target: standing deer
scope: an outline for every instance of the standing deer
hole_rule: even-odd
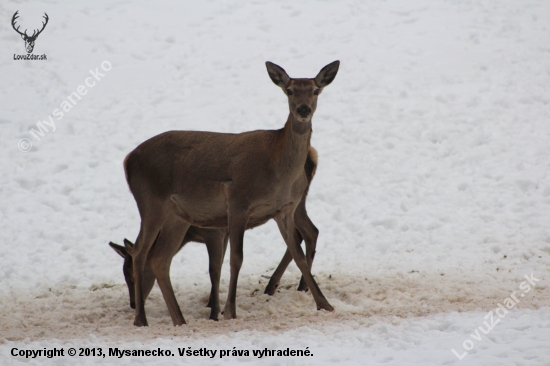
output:
[[[209,271],[211,283],[211,292],[207,307],[211,308],[210,319],[217,320],[220,309],[219,304],[219,284],[222,265],[228,239],[227,229],[208,229],[195,226],[190,226],[179,248],[178,252],[189,242],[200,242],[206,245],[209,257]],[[304,169],[308,181],[308,185],[298,206],[295,213],[296,226],[301,228],[304,233],[304,240],[306,244],[306,255],[310,271],[315,252],[316,243],[319,231],[312,222],[307,214],[305,203],[309,187],[315,174],[318,159],[316,151],[311,145]],[[133,251],[134,244],[125,238],[123,247],[110,241],[109,245],[124,259],[123,270],[128,289],[131,308],[135,309],[135,289],[133,273],[133,264],[131,255]],[[264,292],[273,296],[281,278],[292,258],[288,250],[287,250],[281,262],[272,276]],[[154,284],[155,276],[151,269],[150,258],[155,256],[156,240],[149,253],[144,272],[143,295],[146,300]],[[307,286],[302,276],[298,289],[300,291],[307,291]],[[297,230],[300,244],[303,236]]]
[[[230,283],[224,314],[225,319],[236,318],[236,293],[238,276],[243,260],[243,242],[245,229],[263,224],[273,218],[276,222],[289,250],[314,298],[318,309],[333,310],[312,276],[305,256],[298,242],[294,214],[308,183],[304,168],[308,154],[312,129],[312,117],[316,109],[318,94],[335,79],[339,66],[339,60],[324,67],[314,79],[291,79],[282,67],[266,61],[267,71],[273,82],[283,89],[288,98],[290,112],[285,126],[278,130],[259,130],[236,134],[192,131],[170,131],[156,136],[142,143],[125,157],[124,166],[128,185],[136,201],[141,219],[141,226],[132,255],[135,286],[136,311],[134,326],[147,326],[144,304],[144,271],[149,251],[157,239],[155,255],[149,260],[175,326],[184,324],[185,320],[177,303],[169,277],[170,261],[178,250],[187,230],[191,225],[208,228],[228,228],[230,240]]]
[[[25,42],[25,47],[28,54],[32,53],[36,39],[40,33],[44,30],[48,22],[49,18],[45,12],[44,19],[45,17],[45,22],[42,22],[42,30],[34,30],[31,36],[27,35],[27,29],[23,33],[19,31],[20,26],[16,26],[16,19],[19,18],[17,10],[13,15],[11,23],[13,28],[21,37]]]

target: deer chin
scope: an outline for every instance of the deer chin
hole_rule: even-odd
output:
[[[312,117],[310,114],[307,118],[306,116],[305,118],[298,115],[293,114],[295,121],[302,123],[306,123],[311,122]]]

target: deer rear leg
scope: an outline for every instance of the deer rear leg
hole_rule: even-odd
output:
[[[148,326],[144,306],[145,302],[144,289],[144,272],[148,254],[162,226],[164,219],[159,215],[151,219],[142,219],[140,231],[134,247],[132,255],[134,284],[135,289],[134,293],[135,299],[135,315],[134,326]]]
[[[220,310],[219,299],[219,286],[224,255],[227,242],[227,237],[224,230],[212,230],[212,233],[207,235],[203,235],[209,256],[209,272],[211,283],[211,291],[209,301],[207,306],[211,308],[210,319],[217,321]]]
[[[153,287],[156,280],[156,277],[151,267],[150,259],[148,259],[145,265],[145,267],[143,273],[143,286],[142,284],[144,303],[147,299]],[[155,249],[156,239],[150,251],[154,251]]]
[[[292,256],[289,250],[287,249],[280,263],[272,275],[265,289],[264,293],[272,296],[275,292],[280,283],[282,276],[286,270],[288,266],[292,260]],[[298,233],[299,240],[301,244],[302,238],[299,232]]]
[[[172,259],[179,250],[182,241],[190,225],[182,221],[176,217],[172,216],[166,220],[161,230],[155,246],[150,257],[150,261],[152,270],[157,279],[157,282],[160,288],[167,306],[174,325],[180,325],[185,324],[185,320],[176,299],[170,279],[170,267]]]
[[[136,309],[135,300],[135,289],[133,273],[132,253],[134,244],[130,242],[125,238],[125,242],[129,242],[131,246],[126,248],[125,261],[125,267],[126,265],[126,261],[130,260],[131,268],[131,275],[127,277],[125,272],[126,281],[128,286],[130,301],[130,306],[132,309]],[[147,299],[156,279],[151,269],[149,261],[147,261],[144,268],[143,281],[143,290],[144,302]]]
[[[298,243],[298,236],[296,233],[293,215],[293,212],[289,210],[285,210],[279,215],[275,217],[279,229],[284,238],[288,248],[295,262],[302,273],[308,287],[310,289],[316,303],[318,310],[323,309],[329,311],[333,311],[334,309],[329,303],[322,293],[316,282],[310,272],[306,258],[301,247]]]
[[[302,237],[304,238],[306,250],[306,256],[308,267],[311,273],[313,260],[316,252],[316,245],[319,231],[312,222],[305,211],[305,206],[303,214],[296,216],[299,212],[300,206],[299,206],[295,215],[295,220],[297,228],[300,232]],[[302,275],[298,288],[298,291],[308,291],[307,283]]]
[[[228,222],[230,242],[230,281],[228,295],[224,310],[224,319],[236,319],[236,296],[238,277],[243,260],[243,240],[248,218],[244,212],[238,212],[235,214],[229,213]]]
[[[149,261],[147,261],[144,269],[143,282],[143,297],[145,303],[154,285],[156,278],[151,268]],[[132,299],[131,306],[132,309],[135,309],[135,295]]]
[[[294,216],[296,228],[296,234],[299,246],[304,239],[305,243],[306,251],[306,256],[308,267],[311,273],[313,259],[314,259],[316,248],[316,244],[319,231],[311,221],[308,216],[304,205],[300,204],[297,208]],[[286,269],[292,260],[292,256],[289,250],[287,249],[279,265],[271,277],[269,282],[264,292],[269,295],[273,295],[280,282],[280,280]],[[302,275],[298,288],[298,291],[309,291],[304,277]]]

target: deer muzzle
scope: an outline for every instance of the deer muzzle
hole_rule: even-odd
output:
[[[311,108],[308,106],[304,104],[303,104],[297,108],[297,113],[303,118],[307,118],[311,112]]]

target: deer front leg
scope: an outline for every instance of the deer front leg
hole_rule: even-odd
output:
[[[227,236],[224,230],[213,230],[211,234],[203,235],[209,256],[209,271],[211,283],[211,291],[209,301],[207,306],[211,308],[210,319],[217,321],[220,310],[219,299],[219,286],[224,255],[227,242]]]
[[[224,319],[232,319],[236,318],[236,298],[237,284],[239,272],[242,265],[243,257],[243,240],[248,218],[244,211],[242,212],[238,212],[233,214],[230,212],[228,219],[229,234],[230,240],[230,281],[228,295],[224,310]]]
[[[156,277],[174,325],[180,325],[185,324],[185,320],[180,309],[175,296],[169,275],[170,271],[170,267],[172,259],[179,250],[182,241],[190,225],[173,215],[167,219],[162,228],[156,244],[152,250],[150,258],[151,269]]]
[[[332,311],[334,310],[322,293],[316,282],[310,272],[306,258],[298,241],[298,236],[296,232],[293,214],[294,214],[291,209],[287,209],[277,216],[275,218],[280,231],[284,238],[288,249],[301,272],[309,289],[310,289],[316,303],[318,310],[323,309],[328,311]]]

